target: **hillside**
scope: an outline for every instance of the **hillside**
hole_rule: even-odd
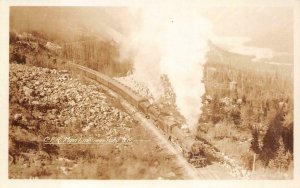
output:
[[[206,138],[227,154],[231,156],[241,164],[251,170],[253,167],[254,153],[256,156],[256,171],[253,176],[256,178],[284,178],[292,176],[293,160],[293,66],[277,65],[255,62],[252,61],[250,56],[245,56],[228,52],[212,44],[211,45],[211,50],[208,55],[208,61],[205,66],[205,76],[204,80],[206,93],[203,97],[204,105],[202,109],[203,113],[199,121],[198,135]]]
[[[178,164],[172,153],[168,152],[143,126],[130,116],[120,104],[120,99],[106,90],[99,84],[77,77],[64,69],[66,59],[62,58],[57,50],[59,47],[45,39],[37,37],[38,33],[30,33],[24,34],[12,33],[10,43],[10,73],[9,78],[10,82],[9,95],[9,177],[13,179],[44,178],[67,179],[183,179],[188,177]],[[92,142],[97,144],[83,144]]]
[[[78,95],[80,99],[87,97],[94,100],[95,96],[99,96],[98,88],[83,84],[69,76],[64,72],[49,70],[58,67],[63,69],[66,62],[71,61],[112,76],[126,76],[132,74],[132,62],[119,63],[118,45],[112,41],[104,40],[99,40],[93,36],[81,36],[73,43],[55,44],[40,32],[23,33],[11,32],[10,37],[11,86],[10,93],[11,130],[10,134],[12,146],[10,152],[12,164],[10,169],[13,178],[25,178],[39,176],[46,178],[50,177],[54,174],[60,174],[55,178],[99,177],[97,170],[102,171],[100,167],[95,167],[92,176],[88,176],[89,170],[79,172],[71,170],[66,174],[63,168],[47,175],[46,171],[62,164],[53,162],[52,157],[63,156],[63,161],[74,160],[68,154],[72,149],[76,152],[92,153],[75,160],[83,161],[92,156],[99,156],[94,158],[87,165],[92,166],[95,162],[103,163],[95,159],[103,155],[106,167],[112,163],[119,167],[119,163],[107,158],[108,153],[116,150],[111,148],[100,153],[91,148],[71,147],[60,151],[60,148],[51,148],[49,157],[44,153],[37,155],[36,151],[45,151],[39,149],[39,141],[36,131],[43,130],[42,136],[49,132],[48,128],[53,128],[53,134],[58,132],[52,121],[53,116],[62,115],[62,119],[56,120],[59,125],[73,124],[74,117],[66,121],[68,114],[63,114],[70,111],[76,115],[83,115],[91,107],[86,106],[78,110],[77,97],[73,99],[77,102],[68,101],[65,112],[61,110],[63,104],[65,88],[69,88],[70,95]],[[204,80],[206,92],[203,98],[202,116],[199,120],[198,136],[207,139],[223,152],[250,171],[253,167],[254,153],[256,157],[256,170],[252,178],[279,179],[292,178],[293,160],[293,66],[283,66],[251,61],[252,57],[231,53],[211,43],[207,62],[204,68],[205,72]],[[105,179],[114,178],[129,178],[136,177],[139,170],[143,171],[141,178],[155,179],[161,177],[169,179],[183,177],[182,173],[171,160],[156,167],[153,174],[145,171],[148,165],[159,164],[152,160],[162,161],[169,156],[164,153],[156,153],[156,142],[149,145],[137,146],[139,152],[147,148],[153,149],[144,155],[133,150],[124,149],[121,153],[123,157],[121,161],[128,157],[128,153],[132,153],[135,163],[140,164],[131,176],[126,176],[127,172],[115,174],[109,171],[101,177]],[[77,123],[78,127],[61,126],[59,131],[81,135],[87,129],[97,134],[98,130],[92,126],[100,122],[87,122]],[[40,172],[33,171],[28,174],[19,173],[16,169],[28,167],[34,163],[28,159],[34,155],[46,161],[44,169]],[[171,109],[176,116],[181,117],[174,105],[174,92],[168,90],[169,95],[165,97],[169,103],[165,106]],[[144,130],[136,128],[137,132],[127,132],[130,138],[148,138]],[[22,150],[22,141],[29,137],[33,137],[33,143],[23,143],[32,145],[34,151]],[[82,169],[83,162],[78,164],[73,161],[68,161],[70,169]],[[52,104],[52,86],[59,93],[55,99],[59,104]],[[122,109],[118,109],[118,105],[109,97],[108,104],[115,106],[115,110],[122,114]],[[39,100],[20,100],[32,95]],[[172,176],[163,177],[163,169],[167,170]],[[130,120],[126,124],[130,130],[135,123]],[[132,164],[130,159],[121,168],[127,168]],[[50,104],[44,105],[45,101],[38,102],[42,99],[47,101],[50,97]],[[72,85],[80,86],[81,90],[77,92]],[[37,117],[28,116],[33,109]],[[113,127],[124,121],[111,122]],[[100,97],[95,103],[105,101],[104,97]],[[15,144],[21,142],[21,147],[14,148]],[[47,69],[33,68],[27,66],[45,67]],[[88,112],[87,117],[94,117],[92,112]],[[30,85],[26,85],[28,80],[33,80]],[[114,113],[102,118],[110,118]],[[38,124],[39,127],[26,127]],[[29,75],[23,78],[23,72]],[[55,76],[62,79],[55,81]],[[36,78],[44,78],[43,82]],[[16,65],[15,64],[26,64],[26,66]],[[22,133],[26,138],[19,137]],[[51,75],[46,80],[46,74]],[[81,123],[88,125],[80,127]],[[24,161],[26,165],[21,167]],[[146,162],[136,162],[141,160]]]

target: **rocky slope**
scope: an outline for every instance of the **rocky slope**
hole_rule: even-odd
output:
[[[176,164],[172,156],[162,150],[158,144],[154,142],[144,128],[122,109],[117,99],[110,95],[98,85],[88,83],[74,78],[66,71],[17,64],[11,63],[10,68],[10,88],[9,92],[10,98],[9,153],[10,157],[9,174],[10,178],[51,178],[118,179],[155,179],[160,178],[173,179],[184,178],[185,176]]]

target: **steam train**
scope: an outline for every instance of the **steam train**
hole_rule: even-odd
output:
[[[163,132],[167,139],[176,145],[182,153],[189,163],[196,167],[203,167],[208,163],[208,159],[211,160],[215,158],[213,152],[209,151],[207,145],[203,141],[197,140],[188,131],[184,130],[181,126],[172,116],[166,115],[156,106],[150,103],[148,99],[141,96],[137,93],[127,86],[113,79],[108,76],[93,70],[80,65],[69,62],[68,65],[68,69],[72,72],[91,79],[97,81],[107,87],[113,90],[154,121],[157,127]]]

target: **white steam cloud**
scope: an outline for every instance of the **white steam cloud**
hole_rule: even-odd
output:
[[[154,98],[157,100],[163,91],[160,81],[161,74],[166,74],[171,82],[173,88],[176,94],[176,104],[181,114],[186,118],[187,124],[192,130],[195,126],[201,113],[201,97],[205,92],[204,84],[202,83],[203,75],[203,66],[208,48],[207,43],[207,39],[211,32],[211,26],[209,22],[201,16],[199,8],[191,7],[177,7],[151,7],[135,9],[131,11],[134,21],[130,30],[129,35],[122,43],[122,54],[130,54],[133,58],[135,71],[134,73],[137,79],[147,85]]]

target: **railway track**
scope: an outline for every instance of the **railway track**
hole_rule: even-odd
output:
[[[168,151],[168,154],[176,159],[177,164],[185,173],[189,179],[233,179],[233,176],[226,172],[226,169],[217,164],[209,165],[203,168],[195,168],[189,163],[187,161],[172,143],[170,143],[167,139],[161,132],[154,124],[154,122],[150,119],[145,118],[145,115],[129,103],[118,94],[107,87],[103,86],[102,88],[106,90],[111,97],[118,99],[121,105],[128,114],[129,114],[137,121],[146,128],[153,137],[156,142],[159,143],[160,147],[166,151]],[[96,82],[93,80],[88,78],[84,78],[92,82]]]
[[[145,117],[146,114],[149,117],[145,112],[138,109],[141,102],[147,101],[147,99],[141,96],[137,93],[127,86],[113,79],[108,76],[83,66],[68,62],[66,67],[69,71],[76,75],[82,76],[86,79],[97,82],[104,86],[105,89],[108,90],[111,95],[120,101],[120,103],[128,113],[132,115],[135,119],[149,131],[160,144],[162,148],[166,149],[171,155],[175,156],[178,164],[183,169],[190,179],[233,179],[234,177],[228,172],[229,170],[217,163],[200,168],[196,168],[188,162],[182,154],[174,145],[174,143],[170,142],[168,139],[156,125],[157,122]],[[204,141],[207,145],[209,145],[218,152],[220,151],[204,139]],[[197,140],[203,140],[203,139],[198,137]]]

